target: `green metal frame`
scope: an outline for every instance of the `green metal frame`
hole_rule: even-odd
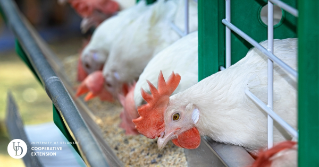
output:
[[[298,68],[299,72],[298,87],[298,121],[299,135],[298,158],[298,165],[302,167],[319,167],[319,156],[318,152],[319,148],[319,81],[319,48],[318,50],[319,42],[319,0],[304,0],[298,4],[299,15],[298,28],[299,39],[298,46]]]
[[[199,19],[198,17],[199,25],[199,55],[198,59],[199,63],[199,81],[219,71],[219,66],[225,66],[225,25],[223,25],[221,21],[225,18],[225,0],[199,0],[198,3]],[[258,42],[267,40],[267,26],[260,20],[260,12],[263,6],[267,4],[267,0],[240,0],[240,1],[231,1],[231,22],[240,29]],[[277,39],[293,38],[297,37],[297,19],[293,16],[285,11],[283,11],[283,18],[280,24],[274,27],[274,38]],[[231,64],[235,63],[244,57],[252,46],[239,36],[232,32],[231,39],[231,43],[232,47],[231,52]],[[281,0],[284,2],[296,8],[296,4],[295,0]]]

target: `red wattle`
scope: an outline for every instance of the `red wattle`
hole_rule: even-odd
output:
[[[113,95],[108,91],[107,91],[104,87],[102,91],[99,95],[99,97],[101,101],[106,101],[113,102],[114,100]]]
[[[200,144],[201,139],[200,136],[199,132],[196,127],[193,128],[188,130],[179,135],[178,136],[177,138],[172,140],[173,143],[177,146],[188,149],[197,149]]]

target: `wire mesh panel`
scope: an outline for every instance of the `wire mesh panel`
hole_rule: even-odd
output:
[[[267,9],[268,13],[266,19],[263,20],[264,24],[266,21],[268,29],[267,33],[268,45],[268,51],[259,44],[252,38],[230,22],[230,17],[231,9],[230,11],[231,0],[226,0],[226,18],[222,21],[226,26],[226,67],[230,67],[231,49],[231,44],[230,30],[232,30],[238,35],[254,46],[268,56],[267,82],[267,106],[260,100],[248,90],[246,90],[246,94],[257,104],[265,111],[269,114],[268,117],[268,148],[271,148],[273,145],[273,118],[283,127],[295,137],[298,136],[297,132],[274,112],[272,111],[273,105],[273,78],[274,70],[273,71],[274,64],[273,66],[274,61],[288,72],[292,74],[295,77],[297,77],[297,72],[290,67],[279,59],[273,54],[274,42],[274,4],[268,0],[268,5]],[[282,2],[282,6],[290,7]],[[294,8],[289,7],[293,10]]]
[[[215,2],[203,0],[199,2],[199,80],[203,79],[208,76],[218,71],[218,69],[223,70],[243,58],[251,47],[255,47],[268,57],[268,67],[267,71],[268,84],[267,93],[268,97],[267,101],[267,105],[265,104],[253,94],[249,90],[245,90],[246,95],[252,100],[268,114],[268,148],[273,147],[273,118],[293,136],[298,138],[298,132],[288,124],[273,111],[273,80],[274,70],[273,72],[274,63],[276,63],[296,78],[298,76],[297,72],[274,55],[274,39],[279,39],[292,38],[296,37],[298,11],[295,8],[296,4],[295,0],[291,1],[289,0],[281,1],[275,0],[265,1],[261,0],[251,1],[234,1],[228,0]],[[281,12],[281,17],[274,25],[274,3],[278,3],[278,6],[282,7]],[[268,48],[262,47],[259,42],[266,40],[268,38]],[[263,18],[262,14],[267,3],[268,5],[266,11],[268,11],[267,16]],[[220,26],[221,22],[227,27]]]
[[[221,21],[226,17],[225,10],[226,0],[220,1],[202,0],[198,2],[199,4],[199,80],[211,75],[219,70],[221,66],[225,67],[226,63],[225,64],[226,47],[225,36],[226,32],[225,27]],[[230,6],[231,10],[230,19],[231,17],[231,23],[237,27],[242,31],[258,42],[267,40],[267,25],[262,20],[260,14],[263,7],[268,4],[266,0],[244,0],[238,1],[233,0]],[[279,23],[274,26],[274,39],[278,39],[293,38],[297,37],[297,18],[282,9],[282,18]],[[249,49],[253,47],[251,44],[235,33],[231,33],[231,64],[234,64],[246,55]],[[287,4],[292,7],[296,8],[296,0],[282,0]]]

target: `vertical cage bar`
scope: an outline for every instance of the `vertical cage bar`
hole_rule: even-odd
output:
[[[186,36],[189,32],[189,0],[185,0],[185,34]]]
[[[268,2],[268,51],[272,53],[273,53],[273,3],[269,1]],[[273,61],[270,59],[268,59],[268,108],[269,106],[272,110],[273,108]],[[268,114],[268,148],[271,148],[273,145],[273,120]]]
[[[230,67],[231,65],[231,31],[226,25],[226,68]],[[230,22],[231,22],[231,0],[226,0],[226,20]]]
[[[298,22],[298,70],[299,74],[298,81],[298,126],[299,130],[298,161],[298,166],[317,167],[319,166],[319,156],[318,152],[319,148],[319,144],[318,140],[319,136],[319,65],[319,25],[318,27],[319,19],[319,0],[304,0],[298,4],[299,17]]]

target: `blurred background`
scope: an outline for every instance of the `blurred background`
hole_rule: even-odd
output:
[[[11,139],[9,137],[6,131],[5,124],[5,117],[7,93],[9,90],[13,95],[19,108],[20,114],[25,125],[31,125],[53,121],[52,114],[52,104],[45,91],[29,69],[17,55],[14,49],[15,40],[14,36],[6,26],[2,18],[0,18],[0,163],[0,167],[6,167],[13,166],[15,167],[24,166],[23,161],[11,158],[7,152],[7,146]],[[67,56],[79,54],[79,50],[82,46],[86,35],[81,34],[80,25],[81,19],[76,13],[70,5],[62,5],[58,4],[57,0],[15,0],[20,10],[23,14],[35,28],[37,31],[48,44],[55,54],[62,60]]]

